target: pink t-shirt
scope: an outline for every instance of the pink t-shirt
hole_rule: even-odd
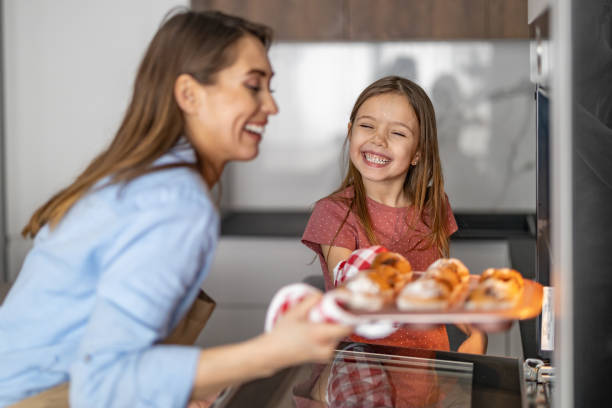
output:
[[[413,221],[414,207],[395,208],[384,205],[368,197],[367,206],[375,235],[379,240],[378,244],[385,246],[390,251],[400,253],[410,262],[415,271],[424,270],[441,256],[438,248],[430,245],[428,235],[432,231],[421,218]],[[354,213],[350,213],[340,232],[338,230],[347,212],[347,207],[343,202],[325,198],[316,203],[302,238],[302,242],[318,254],[325,281],[326,291],[334,287],[320,245],[331,245],[351,250],[371,246],[365,230]],[[448,338],[444,325],[432,330],[413,330],[401,328],[387,338],[378,340],[369,340],[353,335],[351,339],[366,343],[405,347],[444,350],[449,350]],[[447,199],[447,223],[449,236],[457,230],[457,224]],[[354,194],[351,187],[340,193],[344,197]]]

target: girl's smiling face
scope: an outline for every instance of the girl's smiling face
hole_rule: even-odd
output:
[[[246,35],[234,43],[232,52],[236,55],[232,65],[216,73],[212,84],[196,84],[193,93],[194,99],[197,103],[190,115],[186,115],[186,126],[191,143],[219,173],[228,161],[237,160],[250,160],[257,156],[258,150],[269,116],[277,113],[278,109],[275,101],[271,94],[270,83],[273,74],[266,50],[259,40],[250,35]]]
[[[349,151],[350,159],[361,175],[366,186],[373,182],[377,183],[382,182],[403,185],[405,179],[411,165],[416,164],[419,158],[418,147],[420,135],[419,121],[413,108],[405,96],[398,93],[385,93],[370,97],[360,107],[353,122],[349,124]]]

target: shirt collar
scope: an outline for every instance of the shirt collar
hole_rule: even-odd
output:
[[[196,153],[193,147],[190,143],[185,136],[181,136],[177,142],[171,149],[163,158],[163,162],[174,162],[197,163],[197,158]]]

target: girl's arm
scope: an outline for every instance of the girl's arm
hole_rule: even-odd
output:
[[[479,330],[474,329],[472,326],[464,324],[456,324],[456,326],[463,332],[468,335],[467,339],[462,342],[457,351],[462,353],[479,354],[485,354],[488,346],[488,337],[486,333]]]
[[[353,251],[347,248],[325,245],[321,245],[322,252],[327,265],[329,276],[331,277],[330,281],[333,282],[333,271],[336,265],[340,262],[347,259]]]
[[[283,368],[307,362],[327,362],[333,355],[337,343],[352,332],[350,327],[333,324],[317,323],[310,323],[307,318],[308,312],[320,298],[321,295],[312,295],[304,300],[284,315],[281,318],[272,331],[241,343],[204,350],[200,353],[191,398],[197,400],[214,395],[226,387],[256,378],[268,376]]]

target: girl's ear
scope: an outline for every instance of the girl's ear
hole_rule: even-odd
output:
[[[352,122],[350,121],[348,122],[347,131],[347,135],[350,137],[352,126]]]
[[[181,74],[176,80],[174,86],[174,97],[180,109],[186,114],[192,114],[196,112],[198,107],[198,103],[197,99],[198,95],[198,83],[191,75],[185,74]]]
[[[414,156],[411,163],[413,166],[417,165],[418,162],[420,158],[420,153],[421,152],[417,151]]]

